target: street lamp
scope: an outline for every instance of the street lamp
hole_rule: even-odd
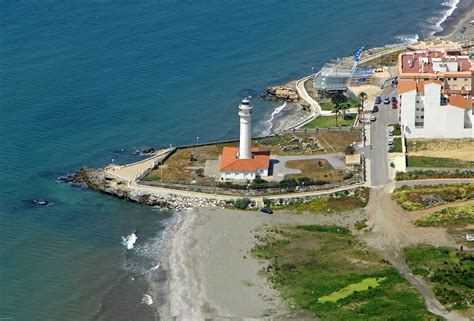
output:
[[[112,163],[113,171],[115,170],[115,161],[116,160],[112,159]]]
[[[200,144],[199,143],[199,136],[197,136],[196,139],[196,145]]]
[[[301,186],[301,191],[304,192],[304,181],[302,181]]]
[[[248,183],[247,186],[247,196],[251,195],[250,194],[250,183]]]
[[[311,67],[312,71],[312,74],[314,74],[314,67]]]

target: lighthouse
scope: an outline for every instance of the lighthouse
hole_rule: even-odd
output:
[[[238,159],[252,159],[251,142],[251,127],[252,107],[250,104],[250,97],[245,97],[241,102],[239,106],[240,128],[240,139]]]

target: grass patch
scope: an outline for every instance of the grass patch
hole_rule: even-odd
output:
[[[433,207],[447,203],[462,201],[466,201],[474,198],[474,184],[441,184],[437,185],[404,186],[393,191],[392,198],[404,209],[410,211]]]
[[[387,277],[383,277],[379,278],[367,278],[357,283],[353,283],[338,291],[322,297],[318,298],[318,302],[322,303],[329,302],[335,302],[348,296],[355,292],[366,291],[370,289],[374,288],[380,285],[380,282],[384,281]]]
[[[474,204],[470,205],[464,205],[451,207],[440,210],[428,215],[419,218],[414,221],[415,226],[421,226],[425,227],[430,226],[450,226],[459,225],[474,224]]]
[[[393,139],[394,145],[393,145],[394,147],[392,152],[395,153],[401,153],[402,151],[402,139],[399,137],[397,137]]]
[[[400,124],[392,124],[388,126],[392,126],[394,129],[393,128],[394,136],[400,136],[401,134],[401,128]]]
[[[347,234],[350,232],[348,228],[337,226],[317,225],[299,225],[295,228],[300,229],[302,229],[306,231],[315,232],[333,233],[338,234]]]
[[[326,196],[314,198],[300,198],[296,199],[272,201],[270,205],[274,210],[289,210],[302,213],[302,212],[325,213],[343,212],[365,207],[367,205],[369,198],[369,189],[358,189],[351,193],[347,191],[342,191]]]
[[[405,173],[401,172],[396,172],[396,180],[400,181],[403,180],[416,180],[420,179],[441,178],[474,178],[474,171],[465,171],[457,170],[449,171],[427,170],[416,170],[414,171],[410,171]]]
[[[363,242],[358,241],[349,231],[342,233],[346,228],[334,226],[317,227],[313,225],[307,228],[291,226],[281,227],[277,233],[267,230],[266,235],[259,238],[260,242],[252,252],[260,254],[263,246],[269,244],[264,256],[269,259],[270,264],[264,272],[275,286],[294,309],[310,311],[323,320],[406,320],[407,315],[412,320],[427,320],[433,317],[427,310],[420,295],[392,268],[376,254],[368,249]],[[287,242],[277,241],[283,237]]]
[[[405,249],[406,260],[413,272],[426,278],[430,284],[438,300],[449,308],[458,309],[465,309],[472,306],[474,299],[474,253],[461,253],[451,249],[434,247],[425,245],[422,245]]]
[[[322,110],[329,111],[334,111],[335,109],[335,104],[333,104],[330,100],[328,101],[319,103]],[[357,108],[360,104],[358,101],[350,97],[348,97],[347,104],[351,105],[350,106],[349,108]]]
[[[407,156],[407,166],[410,167],[436,168],[474,168],[474,162],[461,160],[452,158],[431,157],[421,156]]]
[[[303,129],[327,128],[337,127],[336,126],[336,117],[334,116],[320,116],[315,119],[309,123],[304,126],[303,125]],[[345,119],[343,119],[342,115],[338,117],[338,125],[339,127],[344,126],[352,126],[354,123],[356,118],[356,114],[347,114]]]

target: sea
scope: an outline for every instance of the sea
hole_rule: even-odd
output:
[[[0,3],[0,320],[41,320],[160,320],[159,308],[141,303],[143,293],[150,292],[149,275],[159,270],[160,255],[177,220],[176,213],[135,204],[77,186],[59,182],[57,178],[72,173],[83,166],[101,166],[113,162],[117,164],[131,162],[145,157],[134,152],[148,146],[156,148],[239,137],[237,107],[242,96],[253,96],[255,134],[265,133],[279,103],[262,101],[259,97],[268,85],[279,84],[302,77],[318,69],[328,60],[352,54],[361,47],[388,46],[422,39],[442,30],[443,24],[459,1],[414,0],[303,0],[296,2],[272,0],[223,1],[155,0],[5,0]],[[122,239],[134,233],[138,238],[129,250]],[[34,200],[47,200],[48,205],[40,205]]]

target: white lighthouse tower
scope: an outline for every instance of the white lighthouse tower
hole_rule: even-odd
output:
[[[251,144],[251,127],[252,107],[250,104],[250,97],[245,97],[241,102],[239,106],[240,126],[240,141],[238,159],[252,159]]]

